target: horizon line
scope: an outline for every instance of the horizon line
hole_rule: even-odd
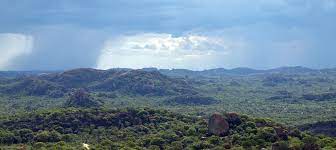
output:
[[[180,70],[199,71],[204,71],[220,69],[228,70],[243,69],[248,69],[258,71],[263,71],[279,69],[288,68],[301,68],[313,70],[320,70],[335,69],[336,67],[335,67],[315,68],[302,66],[282,66],[278,67],[273,67],[265,69],[258,69],[251,67],[235,67],[231,68],[219,67],[215,68],[203,69],[198,70],[196,69],[178,68],[163,68],[153,67],[135,68],[127,68],[119,67],[106,69],[102,69],[91,67],[82,67],[63,69],[47,70],[41,69],[23,70],[0,70],[0,72],[58,72],[74,70],[81,69],[86,69],[105,70],[121,69],[140,70],[149,69],[164,70]]]

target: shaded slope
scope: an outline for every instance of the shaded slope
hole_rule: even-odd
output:
[[[313,133],[316,134],[320,134],[336,137],[336,121],[327,121],[323,122],[318,122],[316,123],[303,125],[299,127],[302,130],[308,131]]]
[[[24,77],[26,78],[17,79],[17,81],[12,81],[7,84],[3,85],[3,88],[1,88],[0,92],[12,95],[19,94],[31,96],[40,96],[47,95],[51,97],[59,97],[64,96],[64,94],[67,90],[62,86],[56,83],[34,77]]]

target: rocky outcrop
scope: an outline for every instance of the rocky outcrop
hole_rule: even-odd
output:
[[[218,135],[221,136],[226,135],[229,129],[229,123],[225,120],[221,114],[217,113],[216,113],[212,115],[209,120],[208,126],[208,130],[210,134]]]
[[[66,102],[65,105],[67,107],[84,107],[88,108],[93,107],[99,107],[101,104],[101,102],[97,101],[92,97],[91,96],[88,92],[83,89],[77,89],[70,93],[69,98]]]

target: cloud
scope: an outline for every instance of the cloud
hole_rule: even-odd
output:
[[[334,60],[336,44],[336,23],[335,19],[336,13],[336,0],[257,0],[252,2],[248,0],[238,0],[232,1],[214,0],[210,2],[197,0],[184,1],[172,0],[148,0],[139,2],[118,0],[106,0],[85,2],[62,0],[50,2],[43,0],[29,0],[19,3],[9,0],[0,2],[0,33],[25,33],[34,36],[34,51],[27,57],[19,57],[11,60],[10,69],[29,70],[33,69],[46,70],[57,70],[84,67],[93,67],[97,66],[102,68],[119,67],[137,67],[150,66],[199,68],[218,67],[252,67],[261,69],[286,65],[304,65],[310,67],[334,67],[336,63]],[[152,38],[164,41],[159,43],[147,42]],[[185,40],[193,36],[201,37],[200,39]],[[203,44],[197,46],[189,41],[196,41]],[[224,44],[211,44],[216,40]]]
[[[32,51],[33,45],[33,41],[34,41],[32,36],[20,34],[7,33],[4,33],[0,34],[0,69],[8,69],[12,64],[14,59],[20,56],[26,55],[31,53]]]
[[[179,68],[200,69],[218,67],[220,61],[226,57],[230,52],[233,49],[238,45],[233,42],[227,41],[224,38],[201,35],[195,35],[191,34],[179,36],[173,36],[172,34],[160,33],[145,33],[143,34],[129,35],[107,40],[102,49],[97,62],[97,68],[104,69],[119,67],[132,68],[157,67],[160,68]]]

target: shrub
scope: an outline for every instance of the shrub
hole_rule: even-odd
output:
[[[159,137],[154,137],[153,139],[152,137],[150,144],[153,145],[162,146],[165,142],[165,140]]]
[[[47,145],[45,143],[41,142],[36,142],[33,146],[34,149],[41,149],[46,147]]]
[[[0,128],[0,143],[7,144],[12,144],[16,142],[16,139],[14,133],[10,132],[11,131],[1,130]]]

